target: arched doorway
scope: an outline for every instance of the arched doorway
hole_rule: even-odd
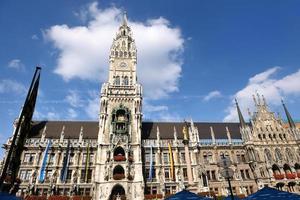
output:
[[[112,188],[111,194],[109,200],[117,200],[119,198],[122,200],[126,200],[125,190],[124,189],[121,185],[118,184],[116,185]]]

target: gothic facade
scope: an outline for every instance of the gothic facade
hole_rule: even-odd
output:
[[[228,196],[228,183],[220,174],[222,170],[217,164],[220,157],[225,157],[231,160],[231,168],[234,172],[232,179],[233,192],[238,195],[246,196],[265,186],[279,187],[292,192],[299,192],[300,168],[300,132],[290,115],[285,105],[283,107],[287,116],[288,124],[269,110],[265,99],[259,95],[254,97],[256,112],[251,115],[251,121],[246,124],[237,103],[237,110],[239,117],[239,123],[228,123],[220,122],[216,123],[192,122],[142,122],[142,86],[138,83],[137,74],[137,51],[131,30],[124,15],[123,21],[112,43],[109,59],[109,74],[108,81],[102,85],[101,91],[99,121],[35,121],[26,141],[19,171],[19,177],[22,181],[19,194],[44,195],[85,195],[97,200],[134,199],[138,200],[149,199],[162,199],[185,188],[197,193],[208,196]],[[4,146],[6,151],[11,143],[10,138]]]

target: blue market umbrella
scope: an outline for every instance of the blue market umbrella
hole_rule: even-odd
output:
[[[228,196],[223,199],[224,200],[231,200],[231,196]],[[238,196],[234,196],[234,200],[241,200]]]
[[[20,200],[22,199],[15,196],[11,195],[7,193],[0,193],[0,199],[3,200]]]
[[[166,200],[211,200],[211,199],[206,197],[202,197],[194,193],[190,192],[186,190],[182,190],[182,191],[175,194],[165,199]]]
[[[298,195],[293,193],[282,191],[268,187],[264,187],[264,188],[249,196],[243,199],[244,200],[281,200],[300,200],[300,195]]]

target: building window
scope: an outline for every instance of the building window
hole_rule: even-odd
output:
[[[251,179],[250,174],[248,169],[246,169],[245,172],[247,179]]]
[[[207,176],[207,180],[211,180],[210,171],[208,171],[206,172]]]
[[[278,161],[282,160],[282,154],[281,154],[279,149],[277,148],[276,147],[275,152],[276,161]]]
[[[169,154],[167,153],[163,153],[163,158],[164,164],[169,164]]]
[[[165,191],[166,195],[173,194],[177,193],[176,192],[176,186],[165,186]]]
[[[213,154],[210,152],[208,152],[208,159],[209,163],[212,163],[213,161]]]
[[[87,153],[83,154],[82,160],[82,164],[85,165],[87,161],[87,154],[85,154]],[[90,153],[89,158],[89,164],[91,165],[93,163],[94,155],[93,153]]]
[[[72,170],[68,170],[67,173],[66,182],[69,183],[71,182],[72,174]]]
[[[215,170],[212,170],[211,172],[211,176],[212,180],[216,180],[216,175]]]
[[[115,81],[115,85],[120,85],[120,77],[118,76],[116,76]]]
[[[241,155],[239,154],[236,155],[237,159],[237,163],[241,163]]]
[[[88,183],[91,183],[92,175],[92,169],[88,169],[88,171],[87,171],[83,169],[82,171],[81,169],[81,174],[80,179],[82,183],[86,183],[84,182]],[[87,175],[87,179],[86,177]]]
[[[55,160],[55,153],[51,153],[47,156],[49,156],[49,160],[48,165],[53,165]]]
[[[233,194],[237,194],[236,187],[232,187]],[[229,190],[228,189],[228,191],[229,191]]]
[[[73,165],[75,162],[75,158],[74,153],[70,153],[69,158],[69,165]]]
[[[52,170],[46,170],[45,178],[45,182],[49,182],[52,176]]]
[[[157,194],[157,187],[156,186],[152,186],[151,193],[152,194]]]
[[[123,81],[124,85],[128,85],[129,83],[128,78],[129,77],[125,76]]]
[[[149,164],[150,162],[150,156],[149,152],[146,152],[145,156],[145,160],[146,164]]]
[[[165,180],[169,180],[170,178],[170,169],[169,168],[165,168],[164,170],[165,176]]]
[[[244,170],[240,170],[241,176],[244,181],[245,179],[245,177]]]
[[[203,160],[205,164],[209,163],[207,154],[205,154],[207,153],[203,154]]]
[[[171,187],[169,186],[165,186],[165,193],[167,194],[171,194]]]
[[[24,182],[28,182],[30,180],[31,172],[33,170],[20,170],[19,176],[22,181]]]
[[[28,164],[32,164],[34,162],[34,158],[35,154],[33,153],[25,153],[24,156],[23,163]]]
[[[253,186],[250,186],[249,188],[250,190],[251,195],[254,191],[253,190]]]
[[[146,177],[149,181],[150,177],[150,168],[146,168],[145,173],[146,173]],[[152,169],[152,179],[155,179],[156,177],[156,171],[154,167]]]
[[[182,164],[186,164],[185,155],[184,151],[183,153],[182,151],[180,154],[180,163]]]
[[[206,187],[208,186],[207,177],[203,172],[202,175],[203,186]]]
[[[184,179],[187,179],[188,178],[187,169],[188,168],[183,168],[183,175]]]

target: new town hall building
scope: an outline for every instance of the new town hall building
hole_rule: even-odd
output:
[[[97,200],[133,199],[137,200],[150,199],[162,199],[185,188],[202,195],[219,196],[228,194],[228,183],[220,174],[221,168],[216,164],[223,155],[232,161],[231,169],[235,172],[232,178],[232,186],[234,194],[246,196],[265,186],[279,187],[294,192],[299,192],[300,168],[300,133],[284,104],[282,104],[287,116],[288,124],[269,110],[265,99],[260,95],[253,97],[256,110],[252,116],[249,124],[245,122],[237,103],[237,110],[240,121],[235,123],[178,122],[142,122],[142,108],[143,90],[137,79],[137,51],[130,27],[127,24],[126,15],[112,43],[109,59],[109,74],[108,81],[102,85],[99,104],[100,110],[98,121],[35,121],[26,141],[18,177],[22,180],[19,193],[35,195],[85,195]],[[3,148],[8,148],[10,144],[9,139]]]

